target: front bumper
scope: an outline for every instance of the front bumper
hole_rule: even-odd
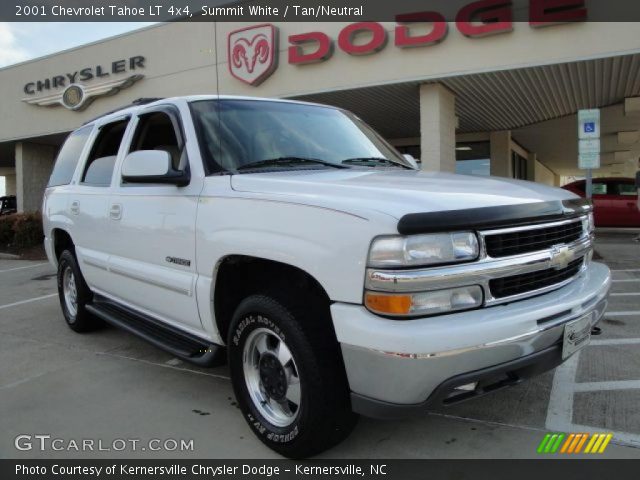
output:
[[[527,377],[555,367],[561,362],[561,345],[565,323],[591,313],[594,326],[605,312],[611,282],[609,269],[602,264],[591,263],[587,269],[566,286],[545,294],[508,304],[471,311],[414,320],[389,320],[374,315],[361,306],[336,303],[331,308],[335,330],[341,346],[348,379],[352,393],[352,406],[355,411],[364,415],[382,418],[398,417],[422,410],[434,404],[449,403],[455,387],[476,381],[481,382],[476,392],[462,392],[461,400],[516,383]]]

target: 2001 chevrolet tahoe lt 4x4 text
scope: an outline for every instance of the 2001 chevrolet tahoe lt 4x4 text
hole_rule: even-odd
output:
[[[59,155],[43,202],[45,243],[50,261],[57,266],[60,303],[68,325],[77,332],[88,331],[104,320],[137,334],[177,356],[204,366],[219,363],[226,349],[235,394],[249,426],[267,446],[288,457],[305,457],[322,451],[349,435],[359,414],[383,418],[418,412],[435,404],[451,404],[495,390],[554,367],[589,341],[590,333],[605,311],[611,276],[606,266],[592,262],[593,223],[590,204],[566,191],[528,182],[421,172],[358,118],[341,109],[304,103],[234,97],[196,96],[137,104],[92,121],[70,134]]]

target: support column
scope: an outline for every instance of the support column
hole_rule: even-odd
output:
[[[16,181],[16,191],[18,212],[28,212],[37,211],[41,209],[43,194],[54,164],[57,148],[53,146],[36,144],[25,142],[17,142],[15,149]]]
[[[513,178],[512,164],[511,159],[511,131],[495,131],[490,133],[490,140],[491,162],[490,169],[491,175],[504,177]]]
[[[437,84],[422,84],[419,89],[420,103],[421,156],[422,170],[435,171],[455,172],[456,167],[455,144],[456,119],[455,112],[455,95],[444,86]]]

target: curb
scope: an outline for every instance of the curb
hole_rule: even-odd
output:
[[[0,253],[0,259],[7,260],[19,260],[22,258],[18,255],[11,254],[5,253]]]

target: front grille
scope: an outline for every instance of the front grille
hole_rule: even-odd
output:
[[[521,254],[548,249],[555,245],[577,241],[583,234],[583,229],[581,220],[576,222],[536,229],[489,235],[485,236],[485,242],[487,254],[491,257],[496,258]]]
[[[562,282],[575,276],[579,271],[583,263],[583,258],[570,262],[566,268],[559,270],[551,269],[490,280],[489,285],[491,293],[494,298],[503,298],[517,295],[533,291],[554,285]]]

